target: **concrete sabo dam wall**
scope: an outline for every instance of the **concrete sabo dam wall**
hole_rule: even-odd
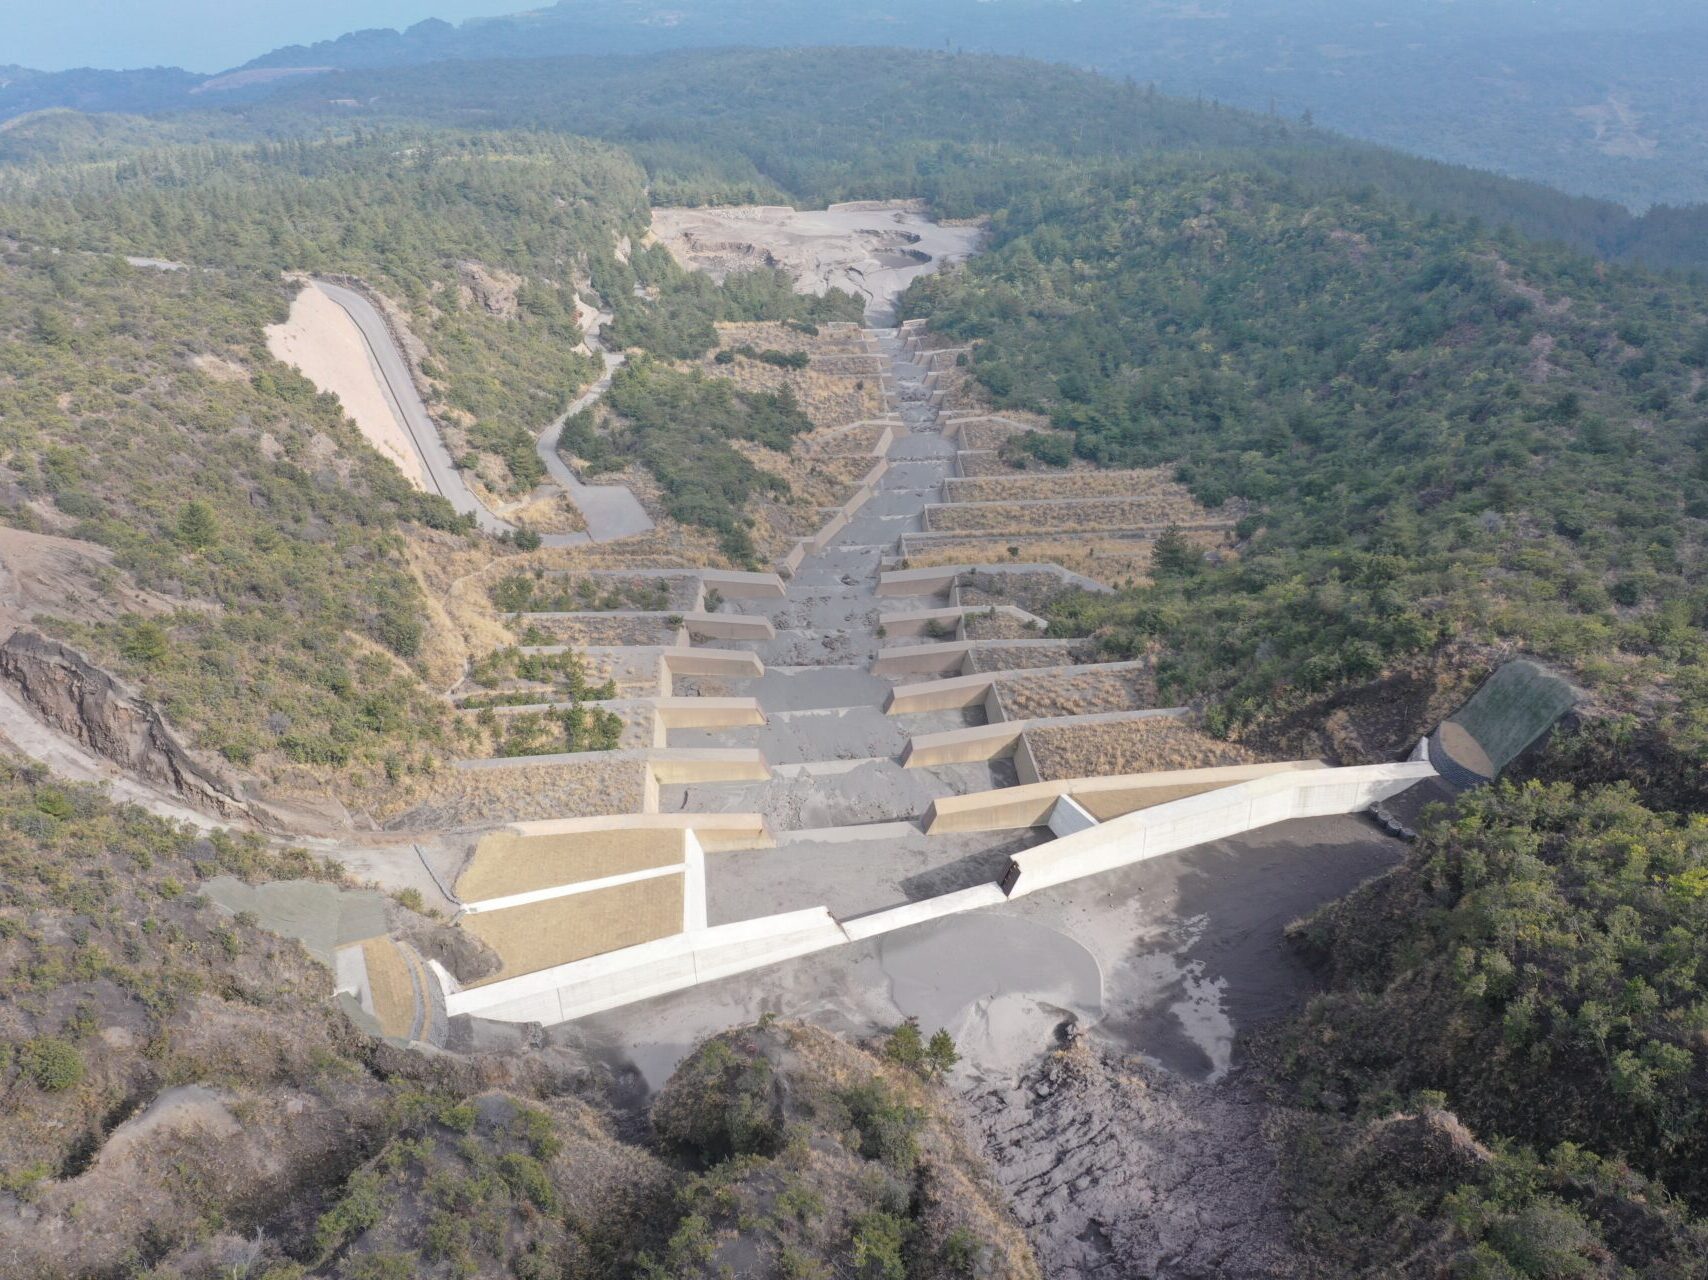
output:
[[[1360,812],[1436,773],[1427,762],[1403,763],[1276,773],[1121,816],[1014,855],[1001,885],[1010,898],[1291,819]]]
[[[821,907],[697,930],[470,989],[445,991],[446,1012],[504,1021],[553,1023],[570,1020],[956,913],[991,906],[1055,885],[1290,819],[1361,811],[1436,773],[1426,761],[1335,769],[1304,769],[1275,773],[1090,825],[1083,810],[1056,828],[1070,833],[1014,856],[1002,881],[841,921]],[[434,968],[442,984],[451,982],[442,969]]]

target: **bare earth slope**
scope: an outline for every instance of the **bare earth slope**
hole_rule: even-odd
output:
[[[266,329],[268,351],[277,359],[298,369],[321,390],[335,395],[366,438],[385,457],[394,463],[417,489],[427,487],[419,453],[386,397],[381,376],[353,319],[326,292],[312,284],[304,287],[293,301],[287,321]]]
[[[868,323],[887,324],[893,316],[894,301],[916,276],[933,272],[971,255],[982,233],[978,226],[946,225],[929,220],[915,202],[857,202],[807,212],[776,206],[654,210],[652,230],[683,266],[703,270],[721,280],[732,272],[762,267],[781,267],[795,277],[798,292],[821,294],[835,287],[868,299]]]

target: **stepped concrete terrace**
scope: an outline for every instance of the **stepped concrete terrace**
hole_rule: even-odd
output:
[[[780,598],[726,598],[723,613],[767,620],[774,634],[721,640],[720,654],[748,656],[752,667],[671,675],[669,694],[748,699],[764,721],[669,728],[669,752],[753,753],[770,765],[765,777],[711,783],[657,774],[647,808],[694,828],[714,815],[769,838],[705,849],[705,927],[534,975],[497,993],[450,992],[454,1044],[478,1045],[507,1035],[486,1018],[549,1022],[548,1039],[578,1045],[660,1081],[700,1037],[777,1009],[862,1033],[909,1015],[951,1029],[975,1070],[1001,1072],[1047,1048],[1051,1028],[1072,1017],[1191,1075],[1214,1076],[1228,1067],[1235,1027],[1304,985],[1304,972],[1280,947],[1283,925],[1397,860],[1401,845],[1352,809],[1408,786],[1428,765],[1313,772],[1313,762],[1118,780],[1118,791],[1061,782],[1020,787],[1013,761],[993,759],[904,768],[909,735],[955,732],[985,723],[982,705],[935,707],[900,719],[884,714],[896,688],[921,678],[881,667],[897,655],[877,635],[883,616],[929,615],[955,587],[955,571],[887,572],[886,558],[902,537],[918,533],[956,463],[915,332],[887,330],[867,337],[886,365],[886,406],[896,422],[865,500],[839,511],[823,537],[805,541]]]
[[[937,431],[938,410],[923,389],[923,369],[900,358],[901,344],[894,332],[877,331],[870,337],[888,370],[883,382],[895,424],[871,493],[817,551],[810,548],[795,564],[783,600],[732,600],[725,608],[768,619],[776,633],[770,639],[722,641],[727,648],[751,651],[765,665],[763,676],[718,682],[727,694],[757,699],[765,724],[671,732],[671,745],[758,748],[773,767],[771,780],[750,786],[660,788],[660,810],[762,812],[776,831],[878,822],[916,821],[936,796],[990,788],[1013,779],[1004,761],[925,773],[901,768],[907,735],[883,713],[892,685],[871,670],[880,652],[878,591],[881,557],[901,534],[921,529],[924,508],[935,499],[952,464],[953,450]],[[958,713],[936,722],[943,729],[964,727],[969,721]]]

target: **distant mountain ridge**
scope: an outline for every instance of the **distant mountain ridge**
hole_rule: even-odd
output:
[[[1397,10],[1390,0],[1286,0],[1213,6],[1156,0],[873,0],[855,7],[801,0],[562,0],[549,8],[453,23],[430,18],[404,29],[359,29],[333,40],[274,49],[233,70],[242,72],[308,69],[383,70],[447,61],[653,53],[692,48],[875,45],[1020,55],[1081,66],[1185,96],[1201,95],[1247,109],[1300,118],[1433,159],[1483,168],[1638,207],[1708,202],[1708,31],[1708,7],[1675,0],[1637,0],[1613,13],[1599,0],[1488,0],[1476,5],[1422,3]],[[212,93],[264,96],[270,84],[254,76],[205,78],[178,70],[39,73],[13,69],[0,86],[0,119],[55,105],[90,111],[156,112],[205,105]]]

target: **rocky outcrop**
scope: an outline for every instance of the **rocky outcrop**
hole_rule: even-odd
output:
[[[506,319],[513,317],[517,311],[519,292],[524,283],[524,277],[473,261],[462,261],[457,264],[459,279],[459,294],[465,307],[478,306],[494,317]]]
[[[158,709],[74,649],[32,630],[20,628],[0,646],[0,677],[10,684],[29,708],[47,724],[127,772],[166,789],[203,812],[225,819],[255,817],[236,780],[193,758]]]

